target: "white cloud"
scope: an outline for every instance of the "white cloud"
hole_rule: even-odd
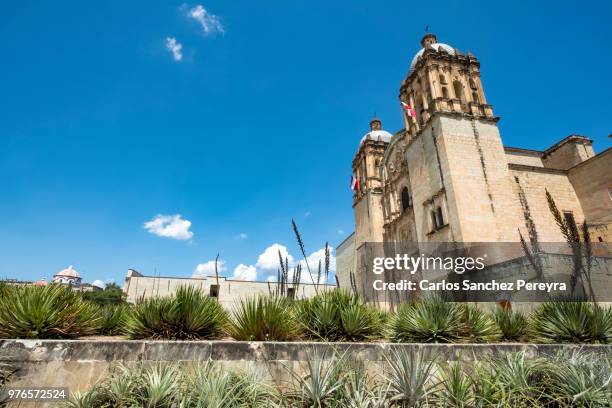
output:
[[[276,281],[277,277],[277,272],[280,267],[278,251],[282,252],[281,253],[284,260],[286,256],[289,264],[289,280],[293,280],[293,270],[297,265],[301,265],[301,276],[300,281],[304,283],[312,283],[317,280],[318,268],[319,259],[322,265],[322,273],[318,283],[324,283],[325,253],[325,249],[322,248],[310,254],[307,258],[312,274],[312,279],[309,274],[306,263],[303,259],[298,261],[290,254],[285,246],[275,243],[266,249],[259,257],[256,264],[257,270],[268,280]],[[330,275],[336,272],[336,259],[334,255],[334,248],[330,246]]]
[[[198,22],[202,29],[205,34],[211,34],[217,32],[223,34],[225,31],[223,26],[220,21],[219,17],[209,12],[201,5],[197,5],[188,11],[187,16],[193,19]]]
[[[312,273],[312,279],[309,274],[306,263],[303,259],[298,263],[302,265],[301,282],[312,283],[317,280],[319,260],[321,263],[321,276],[319,279],[319,283],[324,283],[325,263],[325,248],[321,248],[320,250],[314,252],[307,257],[308,264]],[[336,272],[336,259],[334,255],[334,248],[330,246],[329,249],[330,252],[329,267],[330,274]]]
[[[264,274],[275,274],[280,267],[279,254],[279,250],[283,259],[287,258],[290,266],[294,265],[294,258],[288,252],[286,247],[277,243],[275,243],[266,249],[263,253],[259,255],[256,265]]]
[[[166,46],[167,50],[171,52],[173,57],[174,61],[178,62],[182,60],[183,56],[182,51],[183,46],[174,37],[167,37],[166,40]]]
[[[311,213],[310,211],[306,211],[304,214],[304,218],[309,218],[311,214]]]
[[[203,263],[198,264],[193,273],[192,278],[202,278],[208,276],[215,276],[215,260],[210,260],[210,261]],[[219,274],[227,270],[226,262],[222,260],[218,260],[218,270]]]
[[[249,265],[239,264],[234,271],[234,278],[240,280],[248,281],[252,281],[256,280],[257,276],[257,271],[255,266]]]
[[[248,234],[243,232],[242,232],[238,234],[235,238],[240,240],[244,240],[248,239]]]
[[[167,215],[159,214],[152,220],[144,223],[144,227],[148,232],[158,236],[181,240],[188,240],[192,238],[194,234],[189,230],[192,224],[191,221],[184,219],[179,214],[173,215]]]
[[[343,229],[338,229],[337,232],[339,235],[344,235],[345,233]]]

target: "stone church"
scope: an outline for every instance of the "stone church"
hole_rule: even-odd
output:
[[[437,42],[435,34],[426,34],[421,41],[421,47],[412,60],[408,72],[399,89],[399,99],[414,109],[415,115],[404,115],[406,127],[392,135],[384,130],[381,121],[375,117],[370,123],[370,130],[361,140],[352,163],[352,171],[359,183],[353,198],[355,232],[337,247],[337,275],[342,286],[348,286],[349,273],[356,268],[356,254],[366,242],[413,242],[420,243],[463,242],[519,242],[519,232],[524,238],[544,242],[564,242],[563,237],[549,210],[545,190],[549,191],[563,215],[579,224],[587,220],[593,242],[612,242],[612,148],[595,155],[590,138],[578,135],[569,135],[544,151],[504,146],[497,126],[498,118],[487,98],[480,76],[480,62],[471,52],[463,53],[449,45]]]

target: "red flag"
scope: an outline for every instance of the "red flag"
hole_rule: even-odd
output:
[[[353,175],[352,174],[351,180],[350,187],[352,191],[356,192],[359,188],[359,182],[357,178]]]
[[[409,105],[402,101],[401,102],[402,106],[408,116],[413,118],[416,117],[416,111]]]

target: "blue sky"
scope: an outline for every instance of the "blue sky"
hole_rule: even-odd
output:
[[[113,279],[121,284],[129,266],[147,274],[187,276],[220,253],[229,277],[240,263],[249,277],[257,269],[259,279],[266,278],[267,256],[260,257],[272,244],[282,244],[298,259],[290,222],[294,217],[301,229],[309,254],[321,249],[327,240],[335,247],[353,227],[349,182],[351,159],[374,111],[380,116],[386,129],[393,132],[402,126],[397,91],[427,25],[443,41],[480,58],[485,93],[501,119],[499,124],[505,145],[542,149],[573,132],[593,137],[597,152],[610,146],[610,135],[611,7],[608,2],[489,2],[485,8],[480,2],[266,1],[208,1],[187,3],[170,1],[38,2],[3,2],[0,8],[0,169],[2,228],[0,234],[0,277],[27,279],[47,278],[72,263],[87,281]],[[181,215],[170,229],[157,231],[175,238],[154,235],[143,226],[159,214]]]

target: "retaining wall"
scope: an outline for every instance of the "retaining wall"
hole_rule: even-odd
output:
[[[525,351],[529,357],[553,355],[559,352],[582,349],[603,355],[612,355],[612,346],[598,345],[551,345],[512,343],[484,344],[419,344],[278,342],[198,341],[72,340],[0,340],[0,362],[8,362],[18,370],[11,382],[12,387],[68,387],[71,392],[88,389],[106,374],[114,362],[122,362],[127,365],[145,362],[161,361],[191,363],[212,360],[230,369],[242,370],[257,369],[279,384],[288,380],[287,368],[302,371],[306,361],[315,353],[322,353],[329,358],[335,353],[350,353],[351,357],[367,362],[366,366],[371,371],[381,370],[392,348],[419,349],[428,351],[439,360],[469,362],[510,352]],[[21,403],[20,407],[24,408],[44,405],[29,405]]]

